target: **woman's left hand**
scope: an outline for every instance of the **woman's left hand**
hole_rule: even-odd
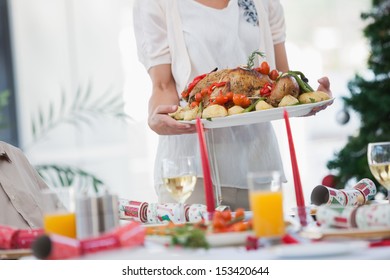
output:
[[[319,85],[317,91],[321,91],[326,92],[332,99],[332,93],[330,89],[330,82],[328,78],[329,77],[323,77],[319,79],[318,80]]]
[[[330,87],[330,82],[328,77],[320,77],[322,78],[318,79],[319,87],[318,85],[317,91],[321,91],[327,93],[331,99],[333,96]],[[327,107],[333,103],[333,102],[334,101],[330,102],[325,105],[318,107],[314,108],[306,115],[304,116],[310,116],[314,115],[318,112],[323,110]]]

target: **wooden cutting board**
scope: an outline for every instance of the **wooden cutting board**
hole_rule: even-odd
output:
[[[311,239],[335,239],[339,238],[360,239],[374,240],[381,239],[385,239],[390,238],[390,228],[378,228],[374,229],[369,229],[365,230],[361,229],[334,229],[312,230],[304,230],[299,234],[303,237]]]
[[[32,250],[30,249],[17,249],[1,250],[0,248],[0,260],[6,260],[19,259],[24,256],[28,256],[32,255]]]

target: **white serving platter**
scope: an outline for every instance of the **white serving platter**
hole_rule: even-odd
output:
[[[285,108],[288,113],[289,117],[299,117],[304,116],[308,114],[313,110],[320,108],[320,107],[332,104],[334,100],[334,98],[331,99],[314,103],[297,105],[284,107],[275,108],[266,110],[256,111],[228,116],[224,117],[213,118],[210,120],[206,119],[202,119],[203,126],[208,129],[217,128],[228,127],[251,124],[270,121],[282,119],[285,117],[283,115]],[[180,122],[193,124],[197,123],[195,119],[190,121],[180,121]]]

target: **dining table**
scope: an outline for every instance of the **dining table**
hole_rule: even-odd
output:
[[[292,226],[282,239],[271,240],[264,238],[256,238],[253,231],[210,234],[207,238],[210,246],[206,248],[190,248],[172,244],[170,236],[151,236],[147,234],[142,245],[131,247],[124,247],[87,254],[77,257],[77,259],[92,260],[209,260],[287,260],[291,259],[300,260],[390,260],[390,229],[386,228],[379,230],[368,230],[360,231],[356,229],[348,230],[337,229],[321,231],[325,233],[328,232],[329,238],[311,238],[317,231],[318,227],[314,226],[314,230],[298,230]],[[131,220],[121,220],[122,226],[132,222]],[[256,248],[247,245],[256,240]],[[141,224],[145,229],[151,225]],[[339,231],[342,235],[333,235]],[[290,222],[297,221],[293,218]],[[291,241],[286,241],[287,236]]]
[[[194,249],[175,247],[171,247],[153,242],[146,241],[142,246],[131,248],[123,248],[84,255],[79,259],[90,260],[284,260],[288,259],[303,260],[390,260],[390,246],[380,246],[373,248],[369,247],[369,242],[353,240],[351,241],[342,241],[322,243],[320,247],[318,244],[311,244],[313,248],[308,250],[310,245],[306,244],[293,244],[273,246],[266,248],[260,248],[256,250],[248,250],[243,246],[228,246],[205,249]],[[342,248],[339,250],[331,250],[323,251],[326,246],[334,248],[338,245]]]

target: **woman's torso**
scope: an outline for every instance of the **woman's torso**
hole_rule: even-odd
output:
[[[180,0],[178,4],[184,38],[187,50],[191,63],[191,72],[190,79],[200,74],[206,73],[216,68],[231,68],[246,64],[248,56],[255,50],[258,50],[260,43],[260,30],[258,25],[257,14],[252,1],[238,0],[230,0],[225,8],[219,9],[209,7],[194,0]]]
[[[248,57],[253,50],[259,50],[261,34],[258,17],[254,4],[251,0],[230,0],[226,8],[218,9],[208,7],[194,0],[177,0],[184,41],[191,64],[190,80],[197,75],[206,73],[217,67],[220,69],[236,67],[246,63]],[[248,171],[252,171],[268,169],[282,169],[277,142],[270,123],[260,123],[253,125],[215,129],[211,132],[207,132],[208,139],[214,141],[208,143],[209,149],[212,144],[212,153],[210,157],[216,154],[220,185],[242,188],[246,188],[246,175]],[[155,168],[155,178],[158,185],[160,179],[159,168],[159,163],[162,158],[183,155],[195,155],[199,159],[199,146],[196,135],[178,135],[176,136],[160,136],[159,145]],[[198,163],[198,172],[201,176],[202,170]],[[176,80],[182,77],[175,77]]]

